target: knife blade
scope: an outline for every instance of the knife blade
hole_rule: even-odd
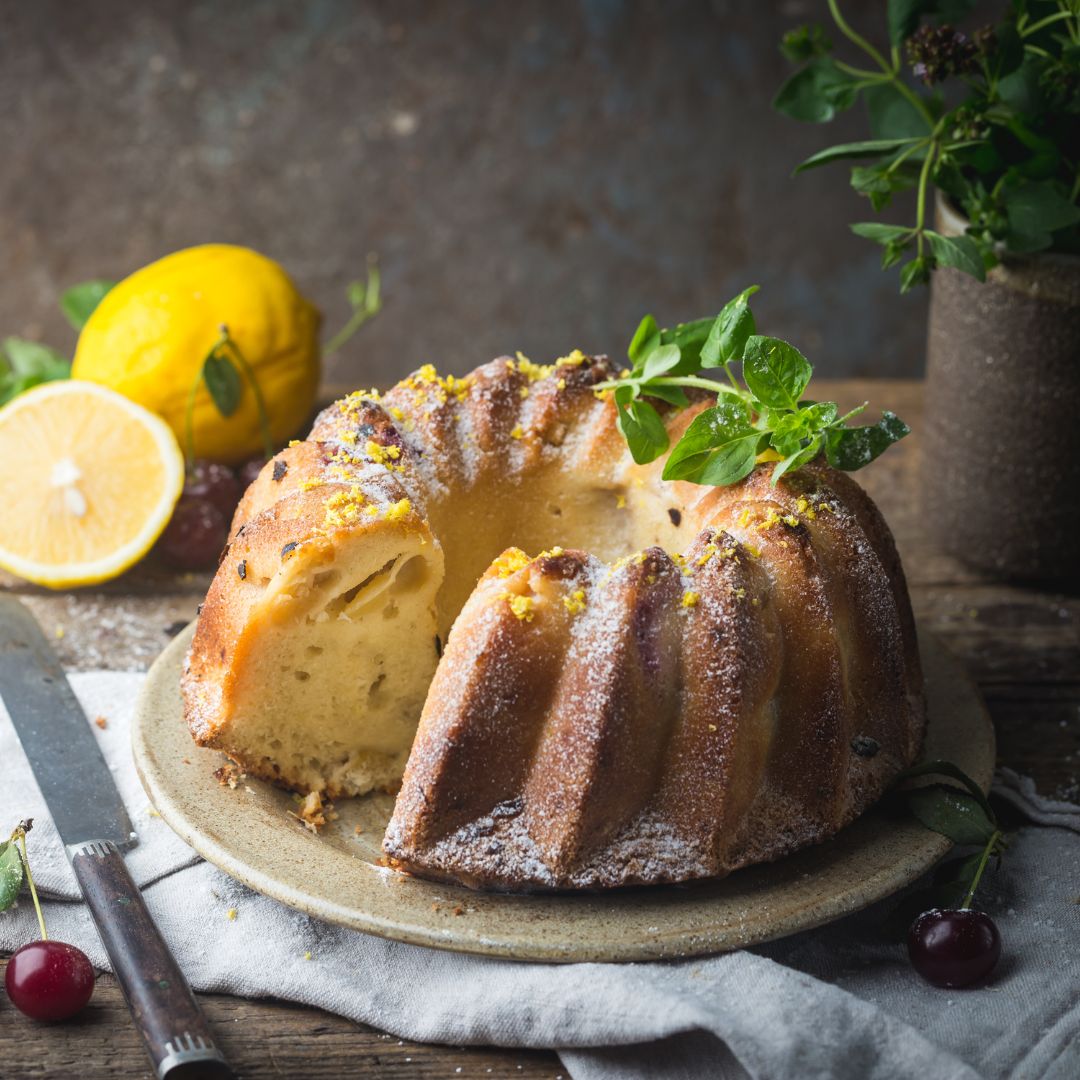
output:
[[[124,849],[138,842],[128,815],[94,735],[54,653],[30,611],[14,597],[0,596],[0,691],[60,837],[67,848],[91,840],[107,840]]]
[[[183,975],[167,947],[125,865],[122,851],[137,842],[127,811],[83,711],[51,647],[30,611],[14,597],[0,595],[0,693],[29,761],[121,987],[160,1080],[173,1076],[233,1077]]]

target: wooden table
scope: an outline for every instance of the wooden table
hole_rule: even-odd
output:
[[[893,527],[906,568],[916,612],[962,660],[981,688],[997,726],[1000,761],[1035,778],[1042,792],[1080,798],[1080,599],[992,583],[930,547],[921,529],[918,492],[919,425],[922,408],[921,383],[845,381],[819,387],[818,397],[834,397],[846,408],[866,398],[896,410],[916,432],[859,476]],[[553,1078],[564,1073],[554,1053],[416,1045],[312,1008],[203,993],[200,998],[228,1056],[244,1078],[387,1076]],[[91,590],[53,594],[0,576],[0,588],[20,595],[51,634],[66,666],[72,669],[145,669],[174,634],[193,617],[209,576],[172,574],[147,564],[114,583]],[[48,1028],[28,1021],[0,999],[0,1074],[9,1079],[69,1075],[90,1079],[152,1077],[114,978],[102,974],[90,1007],[74,1022]]]

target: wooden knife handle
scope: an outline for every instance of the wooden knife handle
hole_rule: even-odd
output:
[[[233,1076],[188,985],[151,916],[118,848],[110,841],[91,841],[73,846],[70,851],[74,872],[130,1009],[160,1080],[203,1077],[217,1079]]]

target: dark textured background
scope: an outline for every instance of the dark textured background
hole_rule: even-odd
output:
[[[827,129],[797,124],[772,113],[768,102],[789,69],[776,48],[783,28],[824,14],[823,2],[623,2],[619,0],[389,3],[307,0],[71,4],[56,0],[0,0],[0,256],[0,332],[40,337],[69,350],[74,339],[54,308],[61,287],[91,276],[119,276],[173,249],[213,239],[250,245],[280,260],[336,328],[347,314],[342,287],[361,272],[367,251],[380,252],[387,301],[382,316],[327,367],[328,378],[353,383],[387,382],[428,359],[458,373],[505,350],[545,360],[575,347],[621,354],[639,315],[651,309],[664,324],[709,313],[750,281],[764,286],[755,309],[765,330],[796,342],[824,374],[919,374],[925,341],[924,295],[898,297],[895,273],[879,273],[877,250],[848,234],[846,222],[868,217],[868,205],[850,191],[842,167],[791,178],[792,166],[829,140],[865,136],[863,118],[852,113]],[[847,0],[851,20],[881,41],[884,4]]]

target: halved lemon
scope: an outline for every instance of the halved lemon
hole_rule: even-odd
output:
[[[26,580],[52,588],[91,584],[116,577],[145,555],[168,522],[184,483],[184,459],[170,427],[160,418],[112,390],[87,382],[70,380],[47,383],[22,394],[0,410],[0,566]]]

